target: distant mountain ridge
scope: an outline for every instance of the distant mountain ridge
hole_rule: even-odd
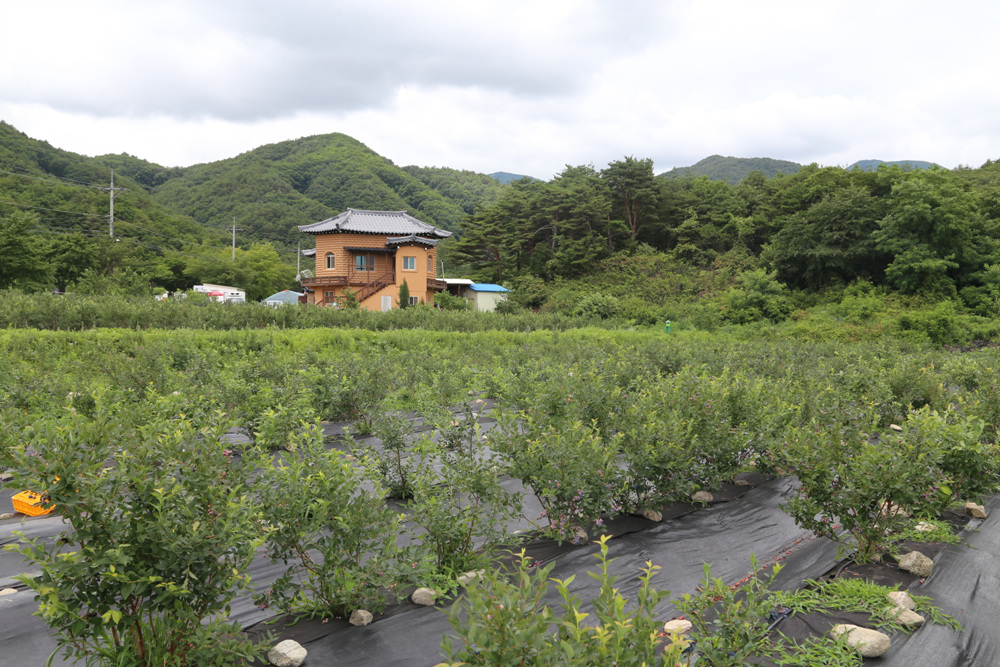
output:
[[[876,171],[880,165],[894,166],[898,166],[904,169],[929,169],[940,166],[935,163],[924,161],[913,160],[885,161],[875,159],[859,160],[846,168],[849,171],[858,168],[864,171]]]
[[[511,182],[525,178],[531,178],[534,180],[541,180],[534,177],[506,172],[501,171],[495,172],[487,175],[506,185]]]
[[[691,176],[696,177],[705,176],[712,180],[724,180],[734,185],[740,182],[753,171],[759,171],[769,178],[781,174],[795,174],[803,167],[798,163],[770,158],[740,158],[728,156],[712,155],[688,167],[678,167],[658,175],[663,178],[677,178]]]

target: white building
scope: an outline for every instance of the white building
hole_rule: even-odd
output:
[[[461,297],[468,301],[474,310],[489,312],[495,311],[498,304],[507,298],[508,289],[496,284],[476,283],[468,279],[443,279],[447,286],[447,291],[452,295]]]
[[[202,285],[194,285],[192,289],[197,292],[206,293],[211,300],[223,303],[244,303],[246,299],[246,294],[245,290],[228,286],[212,284],[204,284]]]

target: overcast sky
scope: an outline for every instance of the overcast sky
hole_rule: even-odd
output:
[[[389,2],[381,0],[135,0],[127,2],[80,0],[0,0],[0,118],[32,137],[86,155],[124,152],[170,167],[228,158],[265,144],[317,134],[344,132],[400,165],[442,166],[483,172],[506,171],[548,179],[569,165],[592,164],[599,169],[626,155],[653,159],[657,173],[716,154],[846,166],[862,158],[931,160],[949,168],[1000,158],[1000,6],[996,0],[794,0],[644,1],[478,0]]]

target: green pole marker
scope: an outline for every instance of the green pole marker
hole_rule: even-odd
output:
[[[667,320],[665,324],[665,329],[666,333],[670,333],[671,329],[671,321]]]

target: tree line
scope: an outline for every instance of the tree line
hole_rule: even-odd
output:
[[[591,166],[568,166],[549,183],[527,179],[514,182],[497,201],[467,217],[450,255],[482,281],[503,282],[526,276],[550,280],[586,276],[602,259],[641,251],[657,251],[690,266],[703,268],[740,263],[767,269],[789,288],[815,292],[861,280],[901,293],[961,299],[972,308],[982,307],[1000,294],[1000,163],[989,161],[980,168],[914,170],[886,165],[875,171],[808,165],[795,174],[770,177],[755,171],[736,185],[704,178],[655,178],[652,160],[628,156],[599,171]]]

